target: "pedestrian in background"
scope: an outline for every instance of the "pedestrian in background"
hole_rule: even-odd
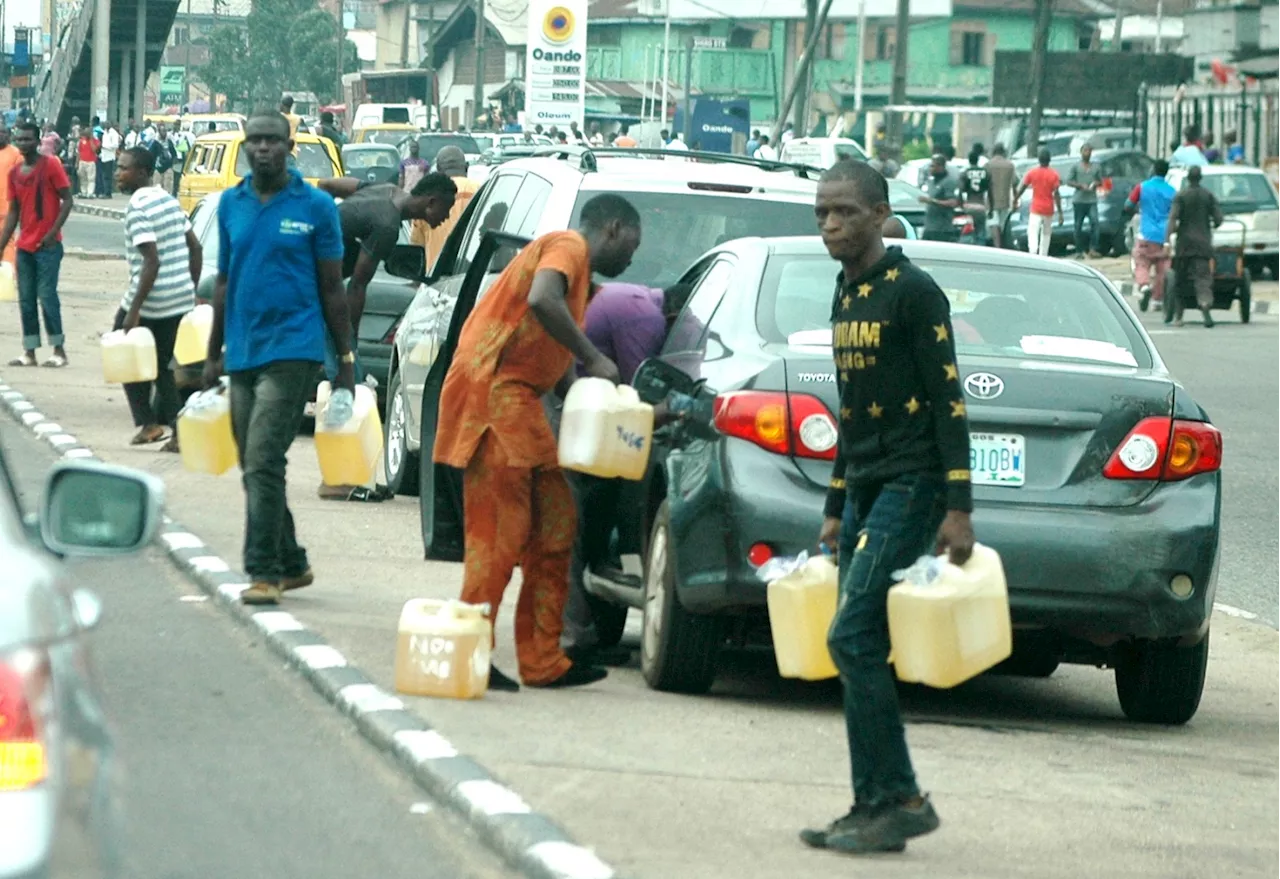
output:
[[[174,140],[170,137],[167,127],[163,122],[157,126],[155,138],[147,145],[153,154],[156,180],[157,184],[166,192],[174,195],[174,169],[177,159],[177,153]]]
[[[105,122],[100,152],[100,164],[98,172],[102,176],[98,183],[103,198],[110,198],[114,190],[114,176],[118,152],[123,142],[123,137],[114,123]]]
[[[1011,211],[1016,176],[1014,164],[1007,158],[1004,144],[996,143],[992,148],[992,153],[985,167],[988,176],[991,210],[990,221],[990,229],[995,248],[1005,247],[1004,234]]]
[[[78,117],[73,117],[63,146],[62,159],[64,170],[72,184],[74,195],[79,196],[83,194],[79,184],[78,166],[79,144],[81,133],[81,125]]]
[[[1167,237],[1169,215],[1176,192],[1165,179],[1170,165],[1164,159],[1157,159],[1154,163],[1152,176],[1134,187],[1127,200],[1125,214],[1130,217],[1135,209],[1140,213],[1140,223],[1133,250],[1135,281],[1140,291],[1140,310],[1146,311],[1152,301],[1158,304],[1163,302],[1165,280],[1170,259]]]
[[[456,194],[453,206],[445,220],[434,228],[426,220],[416,219],[411,222],[410,243],[423,245],[425,252],[425,267],[428,274],[432,271],[449,236],[480,186],[478,182],[468,177],[468,164],[461,148],[451,145],[442,148],[436,155],[436,170],[454,182]]]
[[[842,159],[820,177],[814,210],[828,254],[841,265],[832,302],[833,350],[840,399],[838,443],[819,536],[820,544],[838,555],[840,600],[826,640],[842,684],[854,800],[849,812],[823,829],[805,829],[800,836],[805,845],[853,854],[903,851],[909,839],[932,832],[941,824],[931,802],[918,788],[899,711],[888,633],[887,602],[893,571],[909,567],[922,553],[949,551],[951,563],[964,565],[974,546],[966,401],[959,380],[948,299],[929,274],[910,262],[899,247],[886,248],[880,232],[891,211],[886,181],[865,163]]]
[[[987,219],[990,207],[990,177],[983,163],[982,144],[976,144],[968,155],[969,165],[960,175],[960,192],[963,203],[962,207],[971,217],[975,231],[980,243],[985,245],[987,240]]]
[[[925,194],[918,199],[926,206],[922,237],[926,240],[950,242],[958,241],[959,233],[954,224],[955,213],[960,204],[957,182],[948,169],[945,155],[939,153],[932,156],[929,173],[924,186]]]
[[[1047,149],[1040,149],[1038,156],[1038,166],[1027,172],[1013,197],[1017,204],[1028,189],[1033,193],[1029,212],[1028,235],[1028,252],[1041,255],[1049,255],[1052,236],[1054,214],[1056,209],[1058,225],[1065,223],[1059,190],[1061,180],[1059,174],[1050,167],[1051,155]]]
[[[41,141],[40,150],[41,154],[49,157],[60,158],[63,150],[63,140],[56,130],[54,124],[50,121],[45,124]]]
[[[1220,164],[1222,160],[1222,152],[1214,144],[1214,134],[1212,132],[1205,134],[1204,143],[1204,154],[1206,161],[1210,164]]]
[[[0,213],[0,225],[7,218],[10,207],[9,176],[11,171],[22,163],[23,157],[21,153],[10,141],[10,130],[0,122]],[[11,240],[0,256],[0,260],[12,266],[16,273],[17,263],[17,253],[16,240]]]
[[[1213,285],[1213,231],[1223,223],[1223,214],[1217,197],[1202,185],[1201,167],[1193,166],[1187,172],[1186,184],[1173,199],[1168,218],[1166,240],[1172,240],[1176,234],[1176,246],[1173,263],[1177,288],[1170,293],[1175,297],[1173,317],[1176,326],[1182,327],[1184,306],[1187,291],[1192,293],[1203,316],[1205,328],[1211,328],[1215,325],[1210,312],[1214,300]]]
[[[170,192],[154,182],[155,154],[145,147],[133,147],[119,154],[115,180],[121,192],[129,198],[124,219],[125,242],[130,274],[129,288],[121,302],[112,329],[127,331],[140,326],[149,330],[154,336],[158,369],[156,381],[124,384],[124,388],[137,431],[130,445],[144,445],[160,441],[171,432],[163,451],[177,452],[179,447],[175,428],[179,405],[175,376],[170,367],[179,324],[195,303],[195,289],[202,267],[202,248],[179,204]]]
[[[587,375],[618,382],[619,369],[592,344],[580,327],[587,307],[592,272],[613,278],[625,271],[640,243],[640,218],[633,205],[618,195],[601,193],[588,201],[581,211],[581,230],[551,232],[522,248],[466,318],[440,397],[438,409],[451,415],[441,421],[435,438],[433,461],[463,470],[465,555],[462,601],[489,605],[494,619],[517,563],[522,569],[522,583],[515,624],[516,646],[521,678],[532,687],[559,687],[589,684],[606,676],[605,669],[569,660],[560,645],[577,517],[571,489],[558,463],[556,440],[544,411],[543,396],[573,381],[575,360]],[[490,666],[490,688],[516,691],[518,683]]]
[[[758,147],[755,153],[757,159],[768,161],[776,161],[778,158],[778,153],[772,144],[768,135],[761,134]]]
[[[244,569],[252,584],[240,597],[245,604],[275,604],[284,591],[309,585],[315,580],[286,500],[286,454],[297,433],[325,351],[326,328],[336,343],[339,365],[335,386],[354,392],[354,354],[350,345],[351,325],[342,278],[343,243],[337,208],[332,198],[309,185],[286,162],[293,148],[288,120],[275,111],[257,111],[246,123],[244,145],[251,171],[239,184],[223,193],[218,210],[219,253],[213,303],[214,317],[204,371],[205,387],[217,386],[224,367],[230,378],[231,417],[246,498]]]
[[[296,138],[297,131],[302,120],[301,117],[293,112],[294,100],[291,95],[284,95],[280,101],[279,110],[289,123],[290,129],[290,140]]]
[[[1199,133],[1195,126],[1186,126],[1183,143],[1174,150],[1170,161],[1171,165],[1191,167],[1192,166],[1204,166],[1208,163],[1198,139]]]
[[[629,134],[629,126],[623,123],[618,134],[613,141],[613,146],[621,148],[634,148],[638,146],[638,142]]]
[[[1097,192],[1102,182],[1101,168],[1091,162],[1093,148],[1086,143],[1081,149],[1080,160],[1072,166],[1065,182],[1075,190],[1072,200],[1073,205],[1074,235],[1077,256],[1099,257],[1099,240]],[[1086,218],[1089,222],[1090,235],[1086,240],[1083,230]]]
[[[333,111],[321,111],[320,118],[320,136],[327,138],[340,150],[342,146],[346,143],[346,139],[336,125]]]
[[[84,198],[97,198],[98,189],[97,184],[98,152],[101,144],[93,135],[91,129],[84,129],[81,133],[78,144],[77,167],[80,192]]]
[[[1227,164],[1244,164],[1244,151],[1243,146],[1237,143],[1237,134],[1234,130],[1230,130],[1224,136],[1224,144],[1226,148],[1225,160]]]
[[[418,137],[411,137],[408,145],[409,155],[399,163],[399,188],[407,192],[412,190],[415,185],[430,171],[430,162],[420,157],[420,143]]]
[[[40,365],[56,368],[64,367],[67,363],[58,289],[58,280],[63,253],[61,230],[74,205],[69,183],[60,161],[39,154],[40,130],[34,122],[25,122],[17,126],[14,142],[24,161],[10,169],[7,182],[9,208],[0,237],[0,252],[5,252],[15,231],[20,228],[17,244],[17,271],[24,354],[8,362],[11,367],[36,366],[36,352],[40,345],[40,316],[42,312],[46,337],[55,352]]]

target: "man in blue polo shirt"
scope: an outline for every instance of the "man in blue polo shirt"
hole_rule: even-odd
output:
[[[232,423],[242,469],[246,503],[244,568],[252,584],[241,596],[245,604],[275,604],[283,591],[310,585],[314,579],[305,551],[297,542],[293,518],[286,504],[286,454],[297,432],[325,352],[325,329],[332,334],[340,358],[336,386],[354,390],[354,357],[350,344],[351,326],[342,278],[343,240],[336,206],[332,198],[304,182],[299,172],[286,165],[293,146],[288,120],[276,111],[257,112],[246,124],[244,145],[252,172],[220,199],[218,218],[220,248],[213,304],[214,316],[204,376],[205,386],[215,386],[224,369],[229,374]]]

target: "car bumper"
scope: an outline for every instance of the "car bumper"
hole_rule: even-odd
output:
[[[1012,618],[1016,628],[1048,629],[1099,644],[1130,637],[1195,639],[1205,631],[1215,596],[1220,527],[1220,479],[1216,473],[1162,485],[1138,505],[1112,508],[1069,508],[979,501],[972,518],[978,539],[1000,552],[1009,586]],[[742,440],[725,440],[711,476],[687,494],[668,492],[681,499],[671,510],[681,602],[692,612],[749,614],[764,609],[766,589],[745,557],[753,543],[766,543],[781,557],[815,550],[826,489],[805,478],[789,459],[766,452]],[[1169,583],[1177,575],[1190,576],[1194,589],[1188,598],[1175,597]]]

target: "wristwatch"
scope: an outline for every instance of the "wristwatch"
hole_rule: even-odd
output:
[[[356,361],[356,356],[354,352],[349,352],[339,357],[340,363],[349,364],[354,364]]]

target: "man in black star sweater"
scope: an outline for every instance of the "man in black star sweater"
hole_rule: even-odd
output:
[[[908,839],[936,830],[940,822],[928,798],[920,795],[907,747],[889,657],[887,598],[893,570],[907,567],[923,553],[948,551],[953,564],[967,562],[973,546],[967,417],[956,364],[948,300],[930,276],[910,263],[899,247],[885,248],[880,228],[891,212],[885,180],[865,163],[844,159],[821,176],[814,210],[828,253],[843,265],[832,305],[833,345],[841,403],[837,454],[819,541],[839,554],[840,603],[828,634],[828,645],[842,681],[855,803],[851,811],[824,829],[802,831],[804,843],[854,854],[903,850]]]

